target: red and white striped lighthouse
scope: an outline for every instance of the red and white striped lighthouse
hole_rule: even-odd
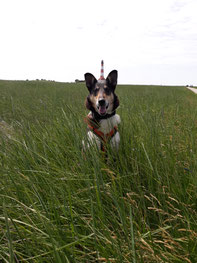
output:
[[[104,75],[104,62],[102,59],[101,64],[101,72],[99,80],[105,80]]]

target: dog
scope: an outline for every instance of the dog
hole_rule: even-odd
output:
[[[101,75],[98,80],[90,73],[85,73],[85,81],[89,94],[86,99],[86,108],[90,111],[85,120],[87,124],[88,148],[91,145],[97,144],[96,145],[100,151],[106,152],[106,147],[108,142],[112,148],[118,150],[120,141],[120,135],[118,131],[118,126],[120,123],[120,115],[116,114],[116,110],[119,105],[119,100],[115,92],[116,87],[117,83],[118,73],[116,69],[110,72],[106,79],[104,77],[103,64],[103,60],[101,63]]]

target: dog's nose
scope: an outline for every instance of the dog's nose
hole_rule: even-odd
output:
[[[101,99],[98,101],[99,105],[100,106],[104,106],[105,104],[105,100],[103,99]]]

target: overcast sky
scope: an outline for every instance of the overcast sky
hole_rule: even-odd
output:
[[[117,69],[119,73],[119,83],[142,84],[184,85],[189,84],[197,85],[197,0],[77,0],[0,0],[0,79],[43,79],[61,81],[71,81],[84,78],[84,73],[91,72],[98,78],[100,74],[100,62],[103,58],[105,77],[112,69]]]

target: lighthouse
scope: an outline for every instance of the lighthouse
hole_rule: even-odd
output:
[[[102,59],[101,64],[101,71],[99,80],[105,80],[104,75],[104,62]]]

